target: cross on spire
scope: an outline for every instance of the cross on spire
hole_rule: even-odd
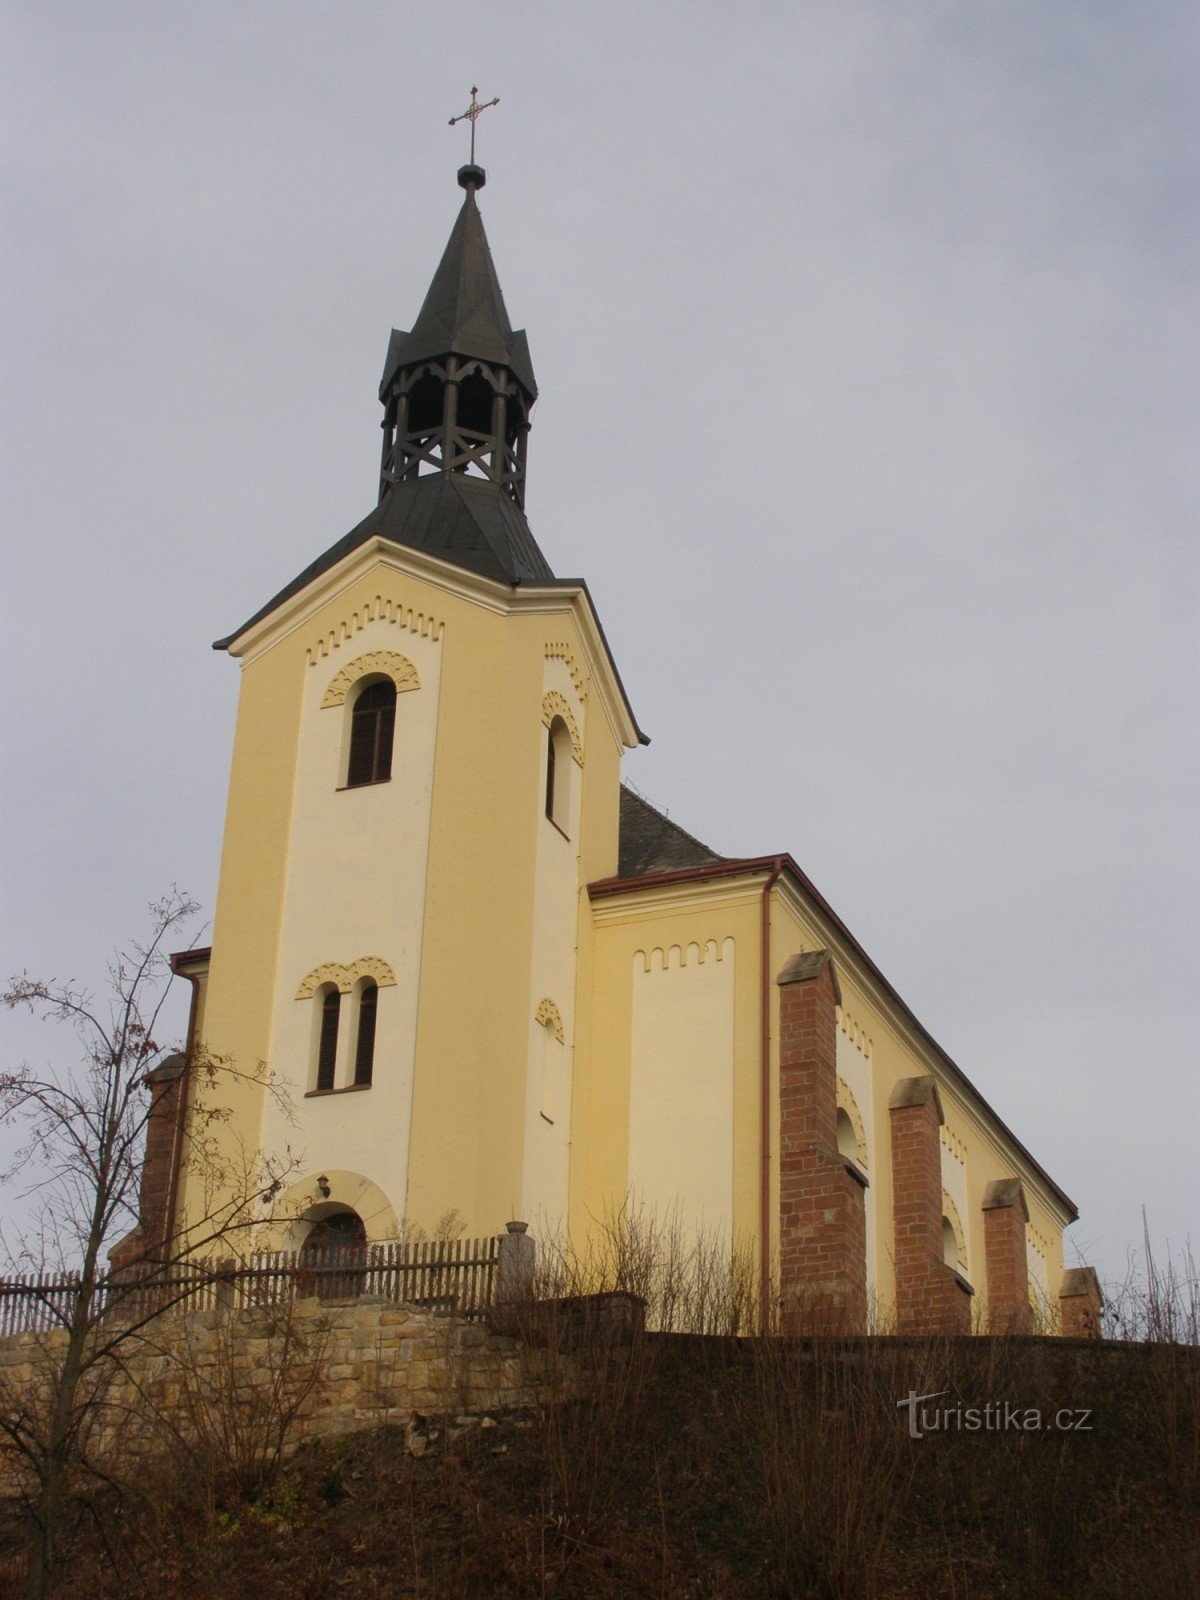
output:
[[[471,129],[470,166],[475,166],[475,149],[476,121],[483,111],[499,104],[499,97],[494,97],[491,101],[481,104],[477,101],[478,87],[472,86],[471,94],[472,98],[471,103],[467,110],[449,120],[449,125],[453,126],[463,120],[470,120]]]

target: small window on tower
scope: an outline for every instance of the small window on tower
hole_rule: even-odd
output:
[[[318,995],[319,1015],[317,1035],[315,1088],[320,1092],[334,1089],[340,1014],[341,996],[336,986],[328,986]]]
[[[547,736],[546,753],[545,815],[564,835],[569,837],[570,786],[571,780],[571,747],[569,730],[562,717],[554,717],[550,724]]]
[[[397,690],[393,682],[385,680],[371,683],[359,693],[352,707],[349,758],[346,781],[346,787],[362,786],[387,780],[391,774]]]
[[[358,999],[354,1083],[359,1086],[369,1085],[372,1080],[378,997],[378,987],[373,981],[367,981],[360,991]]]
[[[950,1219],[943,1215],[942,1225],[943,1258],[945,1264],[958,1272],[960,1265],[960,1259],[957,1238],[954,1226]]]

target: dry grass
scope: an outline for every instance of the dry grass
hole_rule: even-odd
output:
[[[545,1384],[541,1405],[483,1426],[439,1423],[419,1459],[394,1426],[310,1448],[267,1473],[204,1469],[208,1489],[181,1500],[162,1491],[108,1505],[109,1543],[85,1526],[63,1600],[180,1600],[380,1597],[611,1600],[925,1600],[934,1595],[964,1600],[1154,1600],[1200,1592],[1197,1347],[1162,1335],[1189,1331],[1186,1268],[1155,1273],[1147,1300],[1122,1314],[1148,1337],[1120,1344],[1036,1340],[785,1337],[756,1328],[757,1286],[744,1259],[725,1241],[697,1241],[626,1211],[610,1219],[586,1257],[543,1251],[542,1299],[527,1306],[531,1369]],[[945,1407],[1008,1402],[1047,1418],[1089,1410],[1087,1431],[941,1428],[913,1440],[898,1400],[942,1390]],[[219,1459],[245,1460],[238,1429],[215,1421],[198,1432]],[[583,1303],[580,1296],[639,1294],[646,1298],[646,1326],[628,1322],[626,1300]],[[262,1460],[262,1429],[250,1428],[251,1459]],[[271,1453],[282,1409],[265,1436]]]

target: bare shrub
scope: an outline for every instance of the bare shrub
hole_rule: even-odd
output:
[[[172,1057],[156,1040],[172,975],[167,946],[197,909],[185,896],[174,892],[152,908],[150,936],[113,957],[107,994],[96,999],[76,984],[14,977],[0,1001],[63,1025],[74,1037],[69,1057],[42,1070],[25,1065],[0,1073],[0,1120],[18,1125],[23,1141],[3,1180],[26,1174],[40,1204],[32,1235],[8,1259],[58,1271],[55,1293],[33,1291],[49,1334],[40,1344],[44,1379],[36,1405],[20,1394],[0,1393],[0,1431],[33,1488],[26,1499],[33,1537],[26,1589],[28,1600],[44,1600],[51,1592],[62,1557],[61,1535],[75,1508],[87,1506],[93,1487],[111,1487],[119,1463],[99,1464],[89,1446],[112,1431],[102,1407],[116,1373],[124,1372],[150,1322],[212,1275],[207,1264],[238,1233],[252,1232],[294,1163],[289,1154],[276,1163],[246,1151],[232,1133],[228,1103],[229,1081],[251,1081],[275,1093],[262,1063],[246,1068],[196,1051],[182,1070],[192,1090],[187,1117],[177,1122],[178,1152],[206,1200],[193,1216],[176,1218],[168,1202],[144,1237],[139,1203],[142,1156],[153,1110],[152,1075]],[[127,1260],[120,1270],[104,1271],[104,1253],[130,1225]]]
[[[157,1369],[153,1389],[143,1389],[142,1402],[151,1413],[161,1460],[191,1503],[212,1506],[231,1495],[253,1501],[275,1482],[304,1407],[322,1375],[331,1333],[328,1317],[300,1314],[293,1301],[274,1305],[204,1313],[157,1328]]]
[[[787,1595],[822,1600],[867,1600],[874,1596],[890,1533],[903,1498],[909,1469],[903,1429],[896,1420],[896,1363],[889,1346],[860,1339],[843,1340],[825,1335],[801,1339],[770,1334],[754,1340],[750,1348],[754,1381],[744,1402],[744,1424],[759,1462],[765,1531],[773,1563]]]
[[[755,1253],[748,1241],[732,1239],[721,1230],[686,1228],[677,1208],[661,1217],[629,1196],[623,1203],[595,1219],[582,1249],[563,1234],[539,1239],[537,1272],[532,1293],[538,1299],[620,1294],[636,1296],[644,1305],[646,1327],[652,1331],[735,1336],[750,1334],[759,1328],[759,1279]]]
[[[658,1335],[669,1333],[733,1334],[750,1330],[759,1300],[749,1251],[736,1249],[725,1236],[685,1230],[676,1211],[661,1222],[649,1211],[629,1201],[599,1220],[582,1250],[563,1237],[539,1241],[537,1277],[521,1325],[530,1386],[541,1394],[538,1413],[546,1470],[544,1501],[547,1562],[562,1566],[579,1549],[600,1540],[628,1481],[631,1463],[647,1445],[647,1408],[662,1350]]]

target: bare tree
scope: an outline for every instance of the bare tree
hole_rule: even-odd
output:
[[[172,975],[168,950],[197,909],[185,895],[174,892],[153,907],[150,938],[113,958],[107,994],[97,999],[75,984],[15,978],[0,998],[6,1007],[27,1009],[73,1030],[79,1047],[70,1064],[37,1072],[28,1066],[0,1075],[0,1120],[19,1127],[23,1143],[2,1179],[28,1178],[36,1220],[19,1253],[24,1261],[56,1266],[60,1284],[43,1296],[42,1320],[53,1332],[40,1343],[41,1382],[36,1393],[0,1392],[0,1440],[23,1467],[33,1531],[26,1596],[40,1600],[51,1593],[69,1514],[112,1470],[90,1450],[107,1388],[155,1319],[190,1293],[235,1246],[232,1238],[258,1226],[292,1163],[288,1153],[277,1163],[240,1151],[223,1102],[222,1079],[251,1077],[273,1093],[264,1065],[239,1066],[196,1051],[178,1067],[206,1085],[178,1119],[179,1159],[185,1160],[202,1215],[171,1215],[151,1239],[138,1234],[142,1160],[154,1104],[153,1075],[171,1055],[157,1040]],[[128,1229],[136,1243],[118,1269],[106,1270],[105,1250]]]

